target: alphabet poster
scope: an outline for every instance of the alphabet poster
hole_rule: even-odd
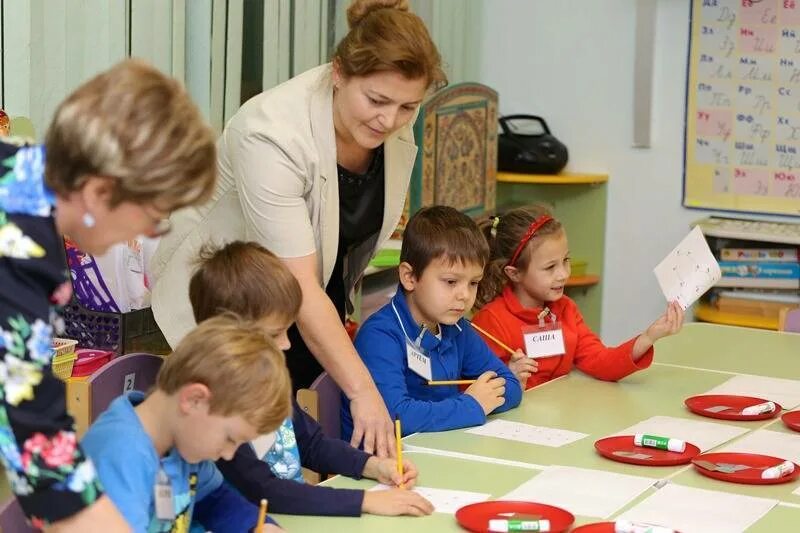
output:
[[[800,0],[693,0],[692,5],[684,165],[684,206],[691,207],[800,216]]]

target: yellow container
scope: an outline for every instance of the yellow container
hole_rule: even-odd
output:
[[[76,349],[77,341],[69,339],[53,338],[53,345],[54,355],[51,363],[53,374],[60,379],[64,381],[71,377],[74,364],[77,358]]]

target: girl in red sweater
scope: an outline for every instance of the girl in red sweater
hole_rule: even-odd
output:
[[[682,328],[683,311],[676,302],[671,302],[664,313],[641,334],[616,347],[608,347],[587,327],[575,302],[564,294],[564,287],[570,275],[569,251],[565,229],[543,207],[516,208],[485,223],[485,232],[491,248],[491,258],[479,288],[477,303],[483,306],[473,319],[473,323],[506,346],[502,346],[487,336],[483,336],[489,346],[529,388],[566,374],[575,366],[585,373],[602,380],[616,381],[638,370],[646,368],[652,363],[654,341],[677,332]],[[511,355],[506,347],[516,350]]]

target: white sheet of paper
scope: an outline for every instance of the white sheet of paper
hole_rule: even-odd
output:
[[[800,381],[796,380],[749,375],[739,375],[733,377],[720,385],[706,392],[706,394],[729,394],[750,396],[762,398],[779,403],[786,410],[792,409],[800,405]]]
[[[588,434],[566,430],[532,425],[502,420],[493,420],[483,425],[464,431],[467,433],[504,439],[551,447],[560,447],[579,440],[588,436]]]
[[[434,507],[436,512],[453,514],[460,508],[466,505],[486,501],[491,495],[487,493],[479,493],[464,491],[415,486],[412,490],[427,499]],[[383,484],[378,484],[369,491],[382,490],[386,490],[391,487]]]
[[[800,464],[800,434],[785,433],[761,429],[753,432],[736,441],[726,445],[719,450],[729,452],[753,453],[772,456]]]
[[[800,496],[800,487],[799,487],[793,491],[792,494]]]
[[[551,466],[502,497],[505,500],[516,500],[533,501],[562,507],[577,515],[607,518],[655,484],[659,480],[654,478],[626,475],[597,470],[560,466]]]
[[[673,484],[668,484],[654,494],[622,514],[617,519],[656,524],[686,533],[735,532],[744,531],[771,510],[778,502],[777,500],[732,494],[694,488]]]
[[[640,433],[680,439],[698,446],[703,451],[709,450],[749,431],[743,428],[705,421],[665,416],[655,416],[613,434],[614,435],[633,435]]]
[[[721,277],[721,270],[708,245],[699,226],[695,227],[654,269],[654,273],[668,302],[677,301],[681,306],[685,310],[717,282]]]

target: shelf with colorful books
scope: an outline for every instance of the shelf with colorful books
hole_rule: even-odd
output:
[[[794,231],[791,224],[762,224],[757,221],[741,221],[739,225],[748,231],[733,231],[721,234],[713,229],[716,225],[712,218],[712,223],[702,221],[698,223],[701,229],[710,228],[708,232],[704,231],[706,237],[719,262],[723,277],[702,300],[695,310],[695,318],[703,321],[766,329],[778,329],[780,310],[800,306],[800,259],[796,242],[791,236]],[[762,234],[752,232],[753,227],[760,227],[762,231],[768,225],[773,232]],[[771,226],[787,226],[776,230]],[[789,236],[782,240],[782,235]]]

